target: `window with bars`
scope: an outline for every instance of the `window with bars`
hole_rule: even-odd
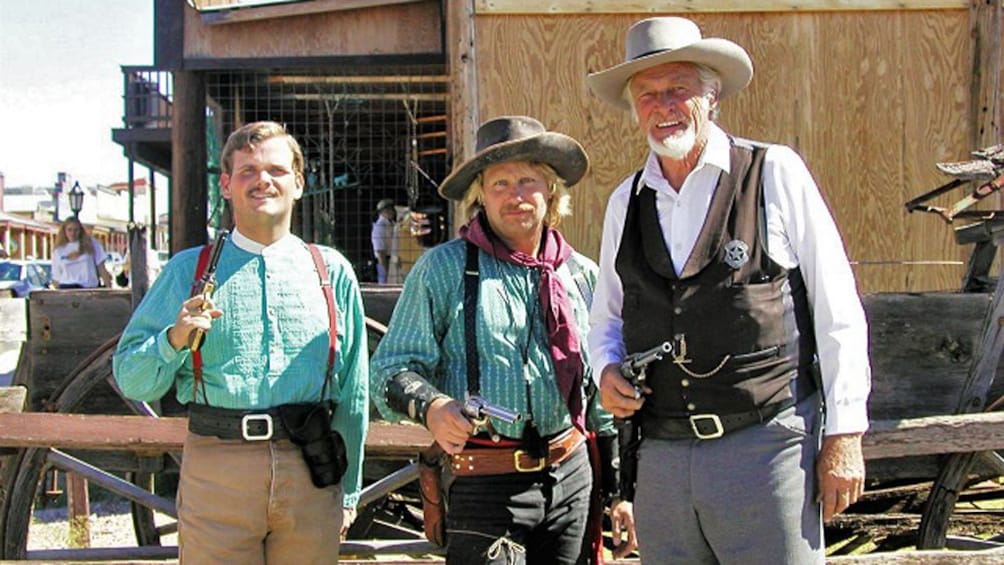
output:
[[[293,220],[293,231],[305,240],[338,248],[352,262],[361,281],[376,280],[370,231],[377,216],[377,203],[383,199],[393,200],[399,212],[396,245],[398,262],[387,282],[400,282],[425,246],[443,237],[441,229],[420,241],[408,231],[410,211],[431,212],[434,225],[445,224],[446,203],[437,194],[437,184],[450,172],[448,80],[443,65],[365,66],[283,71],[272,70],[208,71],[206,81],[212,145],[221,148],[228,134],[241,124],[261,120],[281,122],[300,144],[304,152],[306,187]],[[210,187],[211,199],[219,199],[218,187]],[[218,208],[220,202],[210,202],[211,209]]]

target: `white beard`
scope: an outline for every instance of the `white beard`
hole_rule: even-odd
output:
[[[655,139],[651,134],[647,137],[649,146],[657,155],[676,160],[683,159],[694,148],[696,141],[696,129],[691,123],[683,133],[667,137],[662,140]]]

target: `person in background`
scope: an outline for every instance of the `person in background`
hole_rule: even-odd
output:
[[[352,522],[360,494],[364,440],[368,427],[368,344],[361,297],[356,278],[347,260],[334,249],[309,245],[290,232],[293,206],[303,193],[303,156],[298,142],[277,122],[254,122],[231,133],[222,152],[221,192],[232,208],[235,227],[219,255],[214,294],[192,293],[193,282],[200,280],[211,255],[207,247],[184,250],[167,263],[125,328],[113,359],[114,377],[126,397],[144,401],[157,400],[174,387],[179,401],[189,404],[189,430],[184,446],[177,502],[181,561],[193,563],[337,563],[341,536]],[[204,332],[201,347],[192,350],[198,332]]]
[[[107,288],[111,287],[111,276],[104,264],[107,255],[101,244],[87,233],[78,218],[74,216],[63,221],[58,232],[52,256],[52,284],[59,289],[95,288],[101,285]]]
[[[865,487],[861,439],[868,426],[867,401],[870,388],[866,321],[840,235],[807,166],[792,148],[736,138],[715,124],[720,101],[739,92],[752,80],[753,66],[744,48],[723,38],[704,38],[694,22],[676,16],[642,19],[628,30],[626,62],[589,76],[586,83],[599,98],[628,113],[651,149],[644,165],[614,189],[607,206],[600,253],[600,276],[592,309],[589,343],[604,406],[618,417],[632,417],[641,430],[635,502],[640,550],[645,562],[683,564],[809,564],[825,562],[822,524],[857,500]],[[625,355],[646,351],[667,342],[673,350],[648,367],[645,385],[636,389],[619,371]]]
[[[394,253],[396,244],[396,209],[392,199],[383,199],[378,202],[376,209],[378,216],[372,227],[371,238],[377,269],[377,282],[383,284],[388,282],[388,277],[392,267],[392,263],[396,258]]]
[[[570,212],[568,187],[576,184],[588,170],[588,157],[580,144],[569,136],[546,130],[538,120],[523,116],[504,116],[486,122],[477,131],[477,153],[455,169],[439,187],[441,196],[459,202],[470,221],[461,230],[461,237],[425,251],[408,276],[388,328],[372,360],[371,396],[383,416],[393,422],[407,417],[428,427],[442,451],[448,505],[444,522],[448,564],[506,563],[575,564],[589,562],[596,552],[597,528],[602,501],[593,479],[598,476],[612,516],[620,555],[633,549],[633,529],[616,492],[616,432],[612,417],[598,406],[584,343],[596,264],[573,250],[556,227]],[[480,397],[521,417],[513,422],[494,418],[476,427],[462,409],[468,398]],[[595,469],[591,464],[585,437],[597,433]],[[619,534],[623,526],[630,539],[623,543]]]

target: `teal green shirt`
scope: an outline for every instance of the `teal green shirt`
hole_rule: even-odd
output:
[[[197,402],[232,409],[263,409],[287,403],[321,401],[329,346],[328,311],[311,256],[304,242],[291,235],[265,248],[234,232],[223,248],[216,275],[218,285],[212,298],[224,315],[215,320],[201,348],[206,399],[199,390]],[[174,384],[179,401],[186,403],[193,401],[192,355],[187,346],[177,351],[168,342],[167,330],[174,322],[184,300],[188,299],[201,247],[179,252],[164,268],[125,328],[113,359],[114,377],[126,396],[146,402],[161,398]],[[343,480],[346,507],[355,507],[359,497],[364,441],[368,426],[368,347],[361,297],[355,275],[348,261],[334,249],[319,247],[326,263],[337,310],[337,345],[335,371],[327,395],[337,403],[333,426],[344,438],[350,464]]]
[[[530,405],[541,435],[550,435],[569,428],[572,423],[568,410],[559,392],[538,296],[539,270],[500,261],[479,251],[480,286],[478,310],[476,319],[482,396],[489,401],[526,415],[528,405],[526,381],[530,384]],[[385,390],[388,380],[405,370],[417,372],[445,394],[462,401],[467,391],[466,341],[463,310],[464,286],[465,242],[457,239],[426,251],[409,274],[389,325],[389,332],[382,338],[371,362],[371,395],[381,414],[390,421],[399,421],[405,416],[386,405]],[[596,264],[577,253],[574,258],[581,267],[576,275],[564,264],[558,271],[571,301],[583,353],[584,380],[587,385],[593,383],[586,348],[588,306],[574,277],[582,278],[591,289],[597,274]],[[599,408],[596,394],[586,404],[589,427],[606,435],[615,434],[612,416]],[[524,422],[513,424],[492,420],[500,434],[512,438],[521,438]]]

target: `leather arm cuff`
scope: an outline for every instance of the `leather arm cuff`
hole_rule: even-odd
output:
[[[448,397],[439,391],[423,377],[414,371],[402,371],[387,381],[385,393],[386,401],[391,408],[406,415],[411,419],[425,426],[426,413],[433,400]]]
[[[614,499],[621,498],[620,491],[620,462],[618,440],[618,435],[597,436],[601,467],[601,492],[605,506],[609,506]]]

